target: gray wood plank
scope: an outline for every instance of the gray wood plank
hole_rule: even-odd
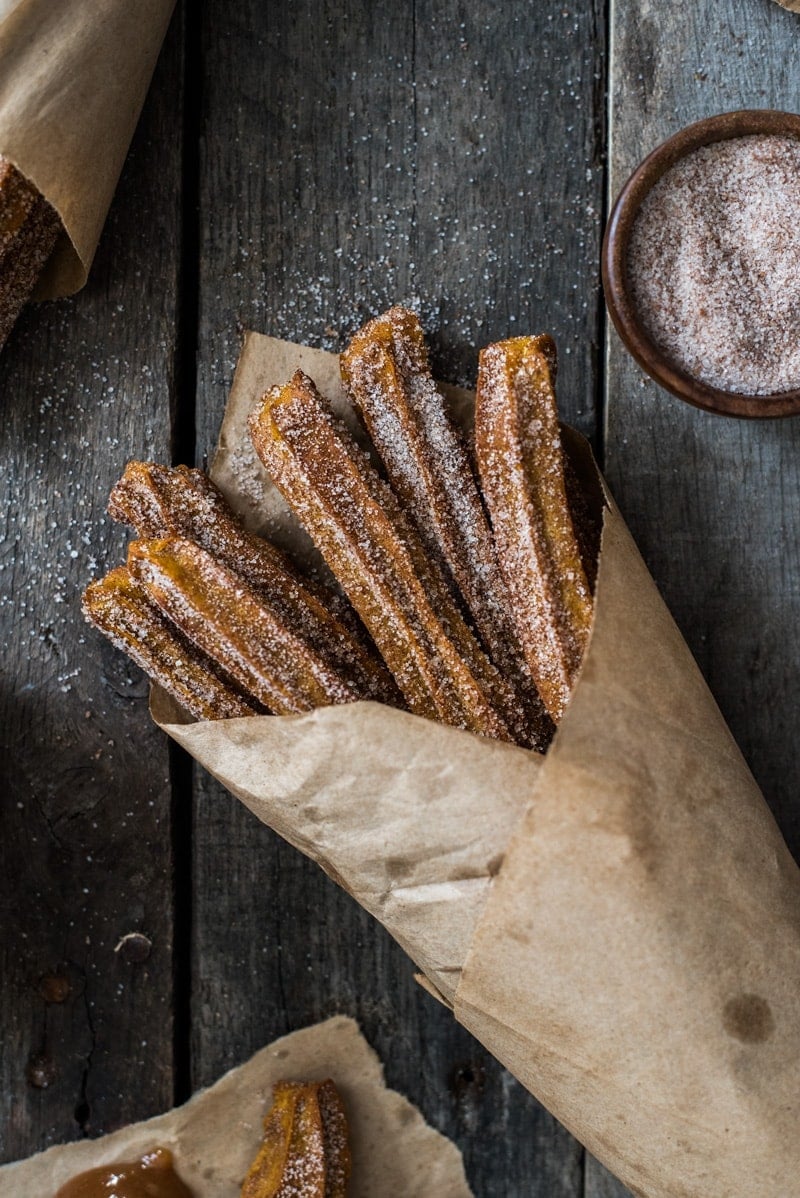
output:
[[[585,1198],[631,1198],[631,1192],[587,1151],[585,1170]]]
[[[611,485],[650,568],[699,663],[795,854],[800,850],[800,805],[796,799],[800,752],[794,726],[800,679],[800,662],[791,650],[800,613],[800,551],[795,533],[800,517],[800,427],[796,421],[746,423],[695,412],[646,379],[611,333],[608,352],[606,469]],[[800,28],[796,17],[760,0],[731,0],[723,6],[710,0],[678,7],[647,0],[614,0],[612,6],[611,189],[614,196],[638,161],[668,135],[700,116],[741,107],[795,108],[800,87]],[[591,1162],[586,1174],[588,1198],[605,1198],[626,1192]]]
[[[477,349],[495,339],[529,332],[550,331],[559,347],[559,403],[563,417],[590,437],[595,433],[598,356],[598,262],[604,162],[604,116],[605,13],[603,3],[508,5],[441,3],[431,0],[416,5],[416,78],[413,243],[414,282],[430,320],[442,376],[474,385]]]
[[[377,9],[362,1],[259,4],[252,0],[235,8],[219,2],[205,5],[201,166],[198,460],[213,448],[244,327],[335,348],[360,322],[396,301],[413,303],[433,330],[437,370],[454,381],[475,381],[475,346],[509,333],[552,327],[562,344],[564,410],[585,429],[593,431],[597,349],[597,266],[601,194],[603,5],[402,3]],[[430,1120],[460,1143],[476,1195],[571,1197],[582,1192],[582,1151],[414,982],[402,952],[314,867],[281,843],[205,776],[197,776],[195,806],[193,1081],[203,1084],[274,1036],[340,1009],[355,1015],[386,1064],[388,1080],[418,1104]]]
[[[800,551],[795,533],[800,515],[800,425],[796,420],[746,422],[700,414],[648,382],[612,334],[609,344],[607,430],[607,470],[631,527],[795,853],[800,847],[800,805],[795,798],[800,749],[794,732],[794,702],[800,682],[800,664],[790,650],[800,608]],[[613,150],[611,187],[615,194],[639,159],[667,135],[695,118],[736,107],[794,108],[800,86],[800,28],[794,15],[756,0],[736,0],[722,17],[719,6],[707,0],[678,15],[649,0],[617,0],[614,12],[615,57],[612,108]]]
[[[76,298],[31,309],[19,322],[0,360],[0,511],[0,621],[3,657],[0,690],[2,841],[0,871],[0,1159],[14,1159],[57,1141],[92,1135],[157,1112],[172,1104],[172,886],[168,757],[165,743],[148,718],[144,678],[84,624],[78,607],[81,590],[93,573],[122,559],[125,536],[104,515],[108,490],[130,455],[168,455],[174,366],[179,233],[181,30],[172,27],[87,288]],[[117,945],[131,931],[148,940]]]

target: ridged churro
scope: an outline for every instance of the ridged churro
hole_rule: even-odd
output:
[[[402,701],[386,669],[371,649],[347,605],[328,588],[304,578],[280,549],[249,532],[235,515],[220,491],[202,471],[182,466],[173,467],[132,460],[112,490],[107,510],[114,519],[132,525],[141,540],[176,538],[192,540],[240,578],[268,607],[272,618],[294,635],[358,696],[397,705]]]
[[[550,363],[539,337],[519,337],[489,346],[480,355],[476,405],[475,442],[481,480],[526,659],[551,716],[558,721],[563,714],[587,644],[593,613],[593,600],[579,548],[565,489],[564,463]]]
[[[196,719],[212,719],[254,715],[264,711],[263,706],[241,694],[236,686],[222,677],[211,661],[206,658],[171,625],[125,567],[118,567],[101,579],[90,584],[84,594],[82,606],[85,617],[119,648],[123,650],[155,682],[164,688]]]
[[[344,1198],[352,1168],[346,1116],[341,1098],[333,1082],[327,1080],[321,1083],[301,1082],[277,1082],[273,1089],[273,1102],[265,1118],[263,1143],[242,1185],[241,1198]]]
[[[466,446],[431,373],[423,330],[414,312],[396,306],[361,328],[340,358],[341,374],[348,394],[362,418],[385,469],[392,488],[415,523],[429,554],[442,558],[491,658],[519,693],[520,701],[544,733],[548,720],[520,646],[511,611],[511,602]],[[551,340],[549,348],[555,361],[555,347]]]
[[[3,263],[39,198],[36,190],[20,173],[9,160],[0,156],[0,267]]]
[[[461,615],[444,578],[393,493],[348,434],[334,419],[311,380],[299,370],[288,384],[269,391],[251,417],[250,430],[256,450],[282,494],[316,544],[366,626],[413,712],[495,738],[528,745],[538,744],[538,732],[525,720],[512,690],[481,649]]]
[[[5,341],[22,309],[29,299],[55,244],[60,228],[60,220],[52,207],[7,159],[0,157],[0,348]]]
[[[269,712],[279,715],[302,713],[321,706],[345,703],[372,696],[358,689],[328,665],[279,615],[234,573],[193,542],[174,538],[149,541],[135,541],[129,546],[128,569],[166,618],[196,647]]]

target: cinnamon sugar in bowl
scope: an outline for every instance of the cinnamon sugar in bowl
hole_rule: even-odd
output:
[[[668,390],[694,405],[717,413],[754,418],[800,414],[800,116],[766,110],[729,112],[691,125],[661,145],[640,164],[619,195],[607,226],[602,253],[603,282],[609,313],[625,345],[646,372]]]

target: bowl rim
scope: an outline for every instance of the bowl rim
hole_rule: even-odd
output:
[[[627,253],[634,221],[643,201],[655,185],[677,161],[703,146],[751,135],[788,136],[800,141],[800,115],[771,109],[743,109],[722,113],[691,123],[668,138],[643,159],[631,174],[617,196],[606,225],[601,252],[601,275],[606,304],[613,323],[625,346],[644,371],[669,392],[694,406],[713,413],[748,419],[776,418],[800,414],[800,388],[769,395],[745,395],[712,386],[680,370],[652,341],[638,318],[627,287]]]

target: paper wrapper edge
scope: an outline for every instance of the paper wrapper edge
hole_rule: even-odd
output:
[[[102,0],[20,0],[0,22],[0,149],[60,214],[64,230],[39,284],[37,298],[55,298],[79,290],[85,283],[173,9],[175,0],[137,0],[137,4]]]
[[[327,708],[297,717],[255,717],[206,723],[175,724],[170,699],[155,691],[152,702],[153,717],[165,730],[260,819],[312,859],[386,927],[449,1002],[453,1000],[461,966],[507,844],[524,811],[538,771],[539,759],[521,749],[495,743],[372,702]]]
[[[328,709],[295,719],[270,718],[166,727],[266,823],[319,862],[390,929],[467,1027],[634,1192],[660,1198],[793,1193],[800,1160],[795,1129],[800,1111],[800,890],[797,867],[614,504],[606,512],[592,637],[571,703],[543,765],[535,755],[372,704]],[[223,424],[219,481],[233,503],[254,512],[263,488],[265,527],[291,540],[291,525],[246,443],[245,414],[264,389],[300,364],[340,404],[335,356],[249,334]]]
[[[197,1198],[239,1198],[242,1180],[260,1145],[263,1118],[271,1100],[272,1087],[277,1080],[321,1080],[331,1076],[341,1092],[348,1118],[353,1156],[352,1198],[374,1198],[381,1194],[412,1198],[429,1191],[450,1198],[471,1198],[457,1147],[425,1123],[419,1111],[398,1093],[385,1087],[382,1065],[351,1019],[338,1016],[278,1039],[180,1108],[97,1139],[56,1146],[27,1160],[0,1168],[0,1198],[43,1198],[82,1170],[132,1159],[158,1146],[172,1150],[177,1170]]]

